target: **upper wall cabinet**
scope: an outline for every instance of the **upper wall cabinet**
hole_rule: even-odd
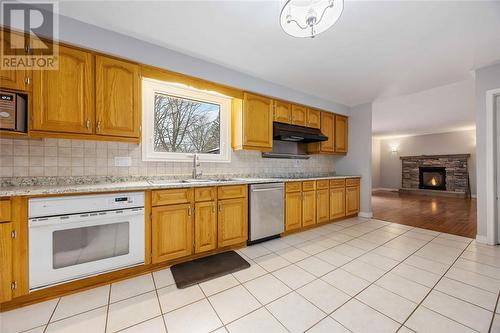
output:
[[[307,110],[306,119],[306,125],[307,127],[316,128],[320,129],[321,117],[321,112],[318,110],[308,108]]]
[[[274,100],[274,111],[273,120],[277,122],[286,123],[290,124],[292,121],[292,115],[291,104],[289,103],[277,100]]]
[[[337,115],[335,115],[335,152],[338,153],[343,154],[347,153],[348,149],[348,117]]]
[[[31,71],[25,70],[0,70],[0,81],[1,83],[0,88],[17,90],[26,91],[31,90]],[[22,55],[26,54],[25,49],[26,45],[26,41],[24,35],[12,33],[9,33],[4,35],[5,38],[1,40],[2,46],[1,45],[2,50],[8,49],[13,46],[20,51],[16,51],[16,55]]]
[[[264,151],[272,151],[273,125],[273,101],[269,98],[244,92],[243,100],[237,99],[233,99],[232,122],[232,147],[237,150],[244,149]]]
[[[39,70],[33,71],[33,112],[31,116],[32,122],[32,130],[53,132],[93,134],[94,116],[94,58],[91,53],[70,48],[59,46],[58,70]]]
[[[332,154],[334,153],[334,141],[335,137],[334,128],[334,121],[335,115],[331,113],[327,112],[321,112],[321,122],[320,127],[321,133],[328,137],[327,141],[316,143],[312,143],[308,145],[308,149],[309,153],[313,153]]]
[[[139,88],[139,66],[131,63],[101,56],[96,56],[96,134],[100,135],[139,138],[140,134]]]
[[[307,108],[303,106],[293,104],[292,107],[292,123],[293,125],[306,126],[307,110]]]

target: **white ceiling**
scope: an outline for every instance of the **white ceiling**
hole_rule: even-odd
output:
[[[500,60],[500,2],[464,1],[346,1],[344,14],[333,28],[314,39],[297,39],[284,34],[279,25],[280,2],[276,1],[64,1],[60,3],[60,14],[157,44],[325,99],[350,105],[373,101],[377,99],[406,94],[467,79],[470,71]]]
[[[475,128],[475,108],[474,81],[472,77],[470,79],[443,86],[412,94],[377,100],[373,103],[372,114],[372,131],[374,136],[384,138],[395,136],[404,136],[451,132],[461,130],[469,130]]]

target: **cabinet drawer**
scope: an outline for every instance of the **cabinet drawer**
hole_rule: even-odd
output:
[[[345,180],[346,184],[346,186],[359,186],[360,184],[360,179],[358,178],[350,178]]]
[[[176,204],[189,203],[193,201],[194,192],[192,188],[173,189],[153,191],[152,196],[152,202],[153,206],[165,205]]]
[[[345,180],[343,179],[334,179],[330,180],[330,188],[337,188],[344,187],[345,185]]]
[[[6,199],[8,200],[0,200],[0,222],[6,222],[11,220],[11,204],[10,200]]]
[[[285,184],[286,193],[295,192],[300,192],[302,189],[302,183],[300,182],[289,182]]]
[[[319,189],[328,189],[329,187],[329,180],[318,180],[316,183],[316,188]]]
[[[236,185],[232,186],[224,186],[218,187],[218,199],[228,199],[233,198],[246,197],[247,195],[247,186],[245,185]]]
[[[302,182],[302,190],[305,191],[310,191],[315,190],[316,186],[315,187],[316,183],[315,181],[306,181]]]
[[[199,188],[194,188],[195,194],[195,201],[198,202],[207,201],[211,201],[216,200],[217,193],[216,191],[216,187],[203,187]]]

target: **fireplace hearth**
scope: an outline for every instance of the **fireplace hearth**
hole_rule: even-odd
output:
[[[446,167],[429,167],[423,166],[425,167],[419,167],[419,188],[422,189],[438,190],[442,191],[446,191]]]

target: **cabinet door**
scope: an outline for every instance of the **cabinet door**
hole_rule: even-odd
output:
[[[302,126],[306,126],[307,109],[305,107],[298,105],[292,104],[292,124]]]
[[[243,129],[243,145],[266,150],[272,149],[273,121],[273,107],[272,100],[268,98],[247,93],[244,94]]]
[[[359,194],[360,196],[359,190],[359,186],[355,186],[357,187],[346,187],[346,215],[350,215],[357,214],[359,211]]]
[[[11,221],[6,223],[0,223],[0,303],[8,301],[12,298],[11,282],[12,284],[12,239],[11,237],[12,225]]]
[[[160,206],[152,208],[153,219],[152,224],[152,262],[157,263],[178,258],[187,256],[193,254],[193,227],[192,204],[180,204],[178,205]]]
[[[302,218],[302,225],[303,227],[316,224],[316,192],[314,191],[308,191],[302,193],[303,197]]]
[[[18,90],[30,90],[31,85],[29,85],[27,80],[30,76],[32,71],[22,70],[0,70],[0,88]],[[26,41],[23,35],[5,31],[2,32],[1,49],[4,50],[10,49],[12,45],[16,50],[12,56],[17,56],[24,55],[25,53],[24,49],[26,45]]]
[[[318,110],[308,108],[307,110],[306,125],[307,127],[316,128],[320,129],[321,116],[321,112]]]
[[[334,189],[330,189],[330,219],[335,219],[343,217],[346,215],[345,212],[346,205],[345,194],[345,188],[332,188]]]
[[[220,200],[218,203],[218,247],[224,247],[237,244],[244,242],[248,239],[248,226],[247,222],[248,210],[247,198],[239,198],[235,199]]]
[[[291,104],[289,103],[284,102],[276,100],[274,102],[274,121],[283,123],[287,123],[290,124],[292,120],[291,115]]]
[[[329,189],[322,189],[316,191],[316,195],[317,197],[316,202],[317,218],[317,222],[320,223],[326,222],[330,220],[329,209]]]
[[[94,115],[94,58],[91,53],[60,46],[58,60],[59,70],[39,70],[33,71],[33,103],[32,126],[33,130],[89,134],[93,133]]]
[[[217,247],[217,224],[216,201],[209,201],[207,202],[200,202],[195,204],[195,225],[194,229],[195,245],[195,253],[199,253],[212,250]]]
[[[348,118],[344,116],[335,115],[335,152],[342,153],[347,153],[348,149]]]
[[[321,112],[321,132],[328,137],[328,140],[320,143],[320,148],[321,152],[334,153],[334,142],[335,138],[334,125],[334,115],[328,112]]]
[[[292,192],[290,193],[286,193],[285,202],[285,230],[288,231],[297,229],[301,228],[302,224],[302,192]]]
[[[139,87],[139,66],[131,63],[97,55],[96,63],[96,134],[102,135],[137,138],[140,136]]]

